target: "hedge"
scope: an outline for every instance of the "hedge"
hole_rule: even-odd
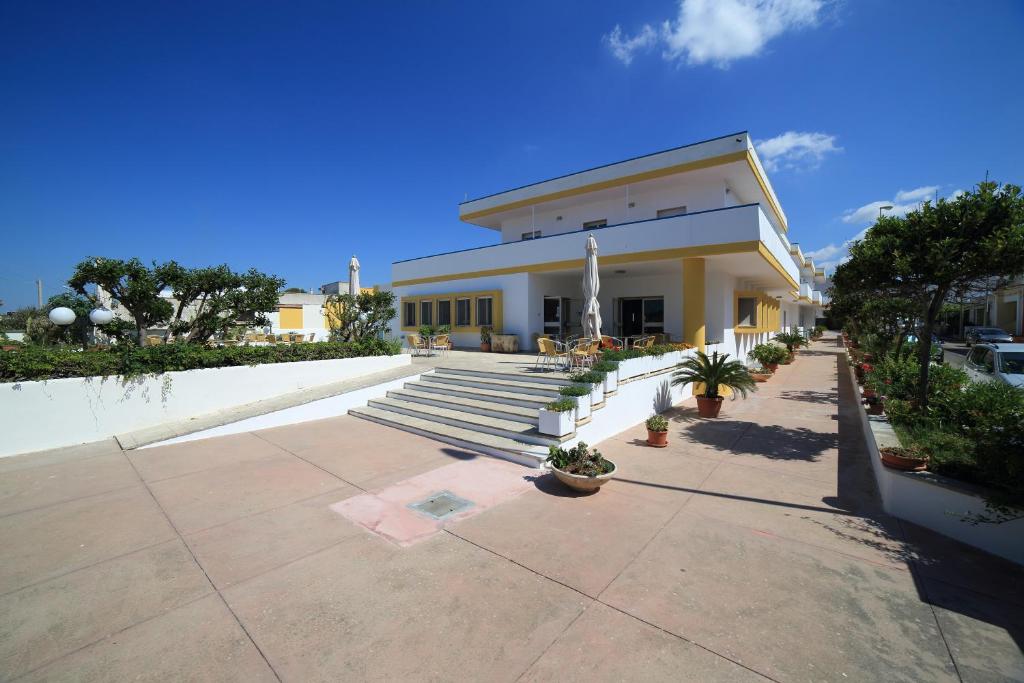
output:
[[[198,369],[390,355],[400,354],[400,342],[372,339],[359,342],[324,342],[290,345],[245,346],[208,348],[183,342],[151,347],[119,346],[84,351],[66,348],[29,345],[13,351],[0,352],[0,383],[61,378],[121,375],[132,376]]]

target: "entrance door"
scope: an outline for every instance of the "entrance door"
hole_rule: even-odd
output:
[[[643,299],[621,299],[621,306],[622,308],[621,321],[622,328],[621,333],[623,337],[635,336],[643,334]]]

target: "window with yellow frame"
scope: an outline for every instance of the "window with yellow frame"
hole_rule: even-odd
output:
[[[435,326],[448,325],[453,333],[479,333],[481,325],[490,325],[494,331],[500,331],[502,326],[502,292],[498,290],[403,296],[400,300],[401,330],[415,333],[423,325]]]
[[[758,333],[774,331],[778,330],[780,305],[778,300],[759,291],[735,291],[734,296],[734,330],[738,333]]]

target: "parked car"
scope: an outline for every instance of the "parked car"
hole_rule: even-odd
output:
[[[968,355],[964,365],[964,369],[973,381],[991,381],[1002,382],[1015,386],[1024,388],[1024,343],[998,344],[983,343],[974,347]]]
[[[965,340],[968,346],[979,343],[1011,343],[1013,340],[1011,335],[1003,329],[992,327],[977,327],[968,327],[965,332]]]
[[[933,362],[941,363],[944,359],[944,351],[940,340],[938,336],[932,333],[931,340],[930,357]],[[917,335],[911,334],[906,336],[906,341],[911,344],[916,344],[918,340]]]

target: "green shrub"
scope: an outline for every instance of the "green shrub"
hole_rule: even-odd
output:
[[[789,331],[776,333],[774,340],[785,345],[788,352],[792,353],[795,348],[808,345],[808,341],[806,337],[798,331],[796,327],[792,327]]]
[[[590,395],[591,391],[591,387],[585,385],[577,384],[561,387],[559,390],[559,394],[566,397],[578,397]]]
[[[668,431],[668,421],[663,415],[654,415],[646,420],[646,428],[653,432],[664,432]]]
[[[756,361],[765,367],[770,364],[776,364],[780,363],[786,359],[788,354],[787,350],[783,347],[777,344],[771,343],[759,343],[748,353],[748,357]]]
[[[545,406],[547,410],[557,412],[566,412],[575,409],[576,406],[573,400],[567,398],[551,402]]]
[[[599,372],[608,373],[617,371],[619,363],[616,361],[603,360],[594,364],[592,369]]]
[[[650,348],[639,348],[618,350],[608,349],[602,350],[602,361],[609,361],[620,362],[624,360],[649,356],[661,356],[667,353],[683,350],[680,347],[672,344],[662,344],[660,345],[655,345]]]
[[[130,376],[196,369],[308,361],[399,354],[401,349],[398,341],[373,338],[356,342],[323,342],[307,344],[208,348],[194,344],[178,343],[143,348],[127,345],[82,351],[28,345],[16,351],[0,352],[0,382],[42,380],[59,378],[121,375]]]
[[[597,370],[592,370],[584,372],[577,372],[570,375],[569,379],[575,383],[595,385],[604,382],[605,373]]]

